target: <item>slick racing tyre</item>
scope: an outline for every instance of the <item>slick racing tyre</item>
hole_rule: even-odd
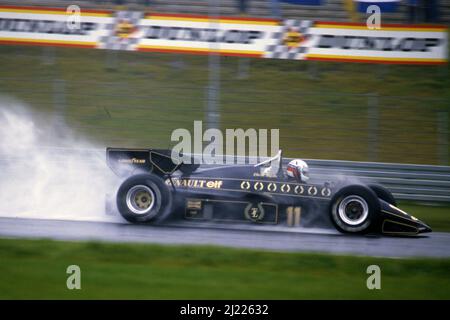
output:
[[[380,204],[377,196],[375,192],[369,188],[362,185],[351,185],[341,188],[333,197],[330,204],[330,214],[332,222],[338,230],[344,233],[362,234],[370,232],[377,226],[380,208]]]
[[[378,197],[380,199],[385,201],[386,202],[395,206],[397,206],[397,205],[396,201],[391,192],[384,187],[380,185],[375,184],[371,184],[370,183],[369,188],[373,190]]]
[[[139,174],[128,178],[122,183],[118,190],[116,200],[118,209],[123,218],[132,223],[141,223],[153,221],[159,221],[166,217],[171,210],[172,200],[172,195],[168,187],[160,177],[152,174]]]

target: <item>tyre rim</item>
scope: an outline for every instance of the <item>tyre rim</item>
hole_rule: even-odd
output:
[[[352,195],[347,197],[342,200],[338,207],[338,212],[339,216],[346,224],[354,226],[360,224],[365,221],[368,216],[369,212],[368,204],[361,196]]]
[[[129,210],[136,214],[140,215],[148,213],[152,209],[154,205],[154,201],[155,197],[153,192],[148,186],[142,185],[138,185],[133,187],[127,192],[126,199],[127,206]]]

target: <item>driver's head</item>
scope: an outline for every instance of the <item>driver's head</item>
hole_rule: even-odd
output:
[[[308,166],[305,161],[304,161],[300,159],[295,159],[291,161],[290,161],[288,165],[287,166],[287,175],[292,178],[294,178],[301,182],[307,182],[309,179],[309,170]]]

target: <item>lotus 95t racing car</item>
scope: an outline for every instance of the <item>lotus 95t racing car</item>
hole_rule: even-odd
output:
[[[300,159],[292,160],[284,169],[281,151],[274,157],[254,165],[207,165],[189,164],[173,160],[168,150],[145,149],[129,149],[107,148],[107,164],[116,175],[123,179],[115,197],[116,207],[123,218],[132,223],[154,223],[169,219],[186,219],[199,222],[273,224],[308,227],[314,226],[319,227],[333,226],[338,230],[345,233],[361,234],[374,232],[395,235],[414,235],[431,231],[430,227],[413,216],[397,208],[395,199],[387,189],[378,185],[351,184],[345,181],[329,181],[313,183],[314,179],[309,179],[308,165]]]

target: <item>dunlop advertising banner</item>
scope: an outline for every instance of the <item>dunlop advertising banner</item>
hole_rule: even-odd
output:
[[[73,13],[67,13],[65,8],[24,7],[14,6],[0,6],[0,44],[67,46],[103,49],[198,54],[213,54],[262,58],[379,63],[410,64],[440,64],[447,63],[447,27],[436,25],[400,25],[384,24],[380,29],[370,30],[364,24],[291,20],[278,21],[273,19],[232,17],[213,17],[190,15],[147,13],[135,11],[124,11],[80,10],[77,20]]]
[[[69,26],[71,16],[66,13],[66,9],[54,8],[41,8],[6,6],[0,6],[0,44],[12,44],[19,45],[23,44],[38,45],[70,46],[75,47],[97,48],[101,38],[107,34],[106,26],[114,21],[112,12],[105,11],[83,10],[80,13],[80,22],[78,27],[73,29]]]

